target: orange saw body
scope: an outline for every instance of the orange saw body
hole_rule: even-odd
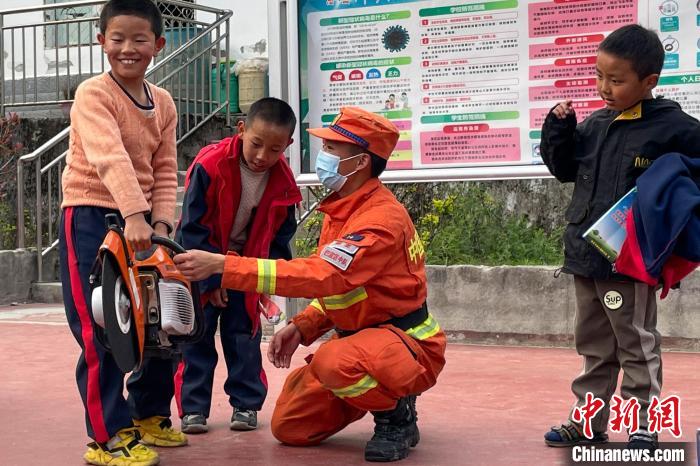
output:
[[[137,369],[145,357],[171,357],[181,343],[198,341],[204,333],[204,323],[197,286],[187,281],[174,264],[171,255],[185,251],[181,246],[170,239],[155,236],[151,239],[154,246],[143,258],[143,253],[135,254],[125,238],[116,216],[106,216],[109,230],[99,250],[90,278],[92,289],[92,318],[96,326],[98,338],[112,354],[118,367],[125,372]]]

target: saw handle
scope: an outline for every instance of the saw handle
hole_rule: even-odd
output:
[[[113,213],[110,213],[105,215],[105,225],[107,229],[118,228],[122,230],[124,229],[124,225],[117,214]]]
[[[154,244],[163,246],[169,249],[175,253],[175,254],[186,253],[186,249],[176,242],[168,238],[155,235],[151,236],[151,242]]]

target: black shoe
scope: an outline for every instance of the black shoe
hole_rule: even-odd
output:
[[[365,461],[380,462],[388,462],[400,460],[406,458],[411,447],[415,447],[420,439],[415,408],[415,396],[400,398],[395,409],[389,411],[373,412],[375,424],[374,436],[367,444],[365,450]]]
[[[234,409],[230,424],[230,429],[238,431],[246,431],[253,430],[257,428],[257,412],[253,410],[240,410],[234,407]]]
[[[635,433],[630,435],[627,445],[626,449],[631,449],[646,450],[653,453],[659,447],[657,434],[653,434],[645,430],[640,430]]]
[[[412,441],[411,447],[415,447],[419,443],[420,439],[420,434],[417,425],[417,419],[418,421],[416,405],[417,399],[417,395],[409,395],[408,398],[409,406],[411,409],[413,417],[413,421],[416,426],[415,429],[415,435]]]
[[[188,434],[193,434],[206,433],[208,430],[207,422],[206,421],[206,417],[200,414],[186,414],[181,421],[181,431]]]

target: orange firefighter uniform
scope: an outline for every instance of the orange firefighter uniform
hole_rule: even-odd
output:
[[[333,338],[320,346],[307,365],[293,371],[287,379],[274,411],[272,422],[272,433],[282,442],[297,445],[315,444],[337,432],[369,411],[393,410],[398,399],[411,394],[419,394],[433,386],[444,365],[445,335],[425,305],[427,292],[423,244],[406,210],[377,178],[371,178],[352,194],[342,198],[334,194],[321,203],[319,210],[326,214],[317,252],[309,257],[289,261],[248,258],[231,255],[226,256],[222,287],[284,296],[315,298],[307,308],[292,320],[302,334],[302,343],[308,345],[332,328],[338,331]]]

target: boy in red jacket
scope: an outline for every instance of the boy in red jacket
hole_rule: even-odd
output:
[[[296,230],[295,205],[301,201],[301,194],[283,154],[291,142],[296,120],[293,110],[283,101],[273,98],[265,98],[253,103],[246,120],[238,124],[239,134],[202,149],[188,171],[182,215],[176,238],[186,249],[197,249],[226,254],[229,250],[248,257],[291,259],[289,243]],[[200,342],[183,347],[183,360],[176,375],[176,390],[183,431],[187,433],[202,433],[208,430],[206,420],[210,413],[214,371],[218,358],[214,337],[218,325],[228,373],[224,387],[233,408],[230,429],[235,430],[251,430],[257,428],[257,411],[261,409],[267,393],[267,383],[260,351],[261,334],[259,312],[259,302],[266,303],[269,298],[263,295],[222,289],[220,274],[199,283],[205,305],[206,333]]]

